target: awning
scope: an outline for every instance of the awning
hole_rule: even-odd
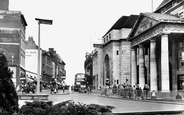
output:
[[[34,82],[34,79],[33,78],[27,77],[26,80],[28,82]]]

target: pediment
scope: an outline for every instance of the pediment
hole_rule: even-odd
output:
[[[167,14],[153,13],[140,13],[139,17],[130,34],[129,35],[129,39],[133,38],[133,37],[137,36],[142,33],[143,33],[154,26],[158,24],[163,22],[169,24],[167,23],[171,23],[176,24],[176,23],[180,24],[182,23],[183,25],[184,21],[184,20],[179,18],[178,17]]]
[[[136,24],[137,28],[133,31],[135,31],[134,34],[135,32],[134,36],[135,36],[147,30],[152,27],[158,23],[159,23],[159,21],[151,18],[149,17],[143,16],[143,15],[138,19],[138,23]]]

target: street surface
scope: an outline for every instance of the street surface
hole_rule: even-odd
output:
[[[72,100],[77,103],[80,102],[80,103],[89,104],[93,103],[94,104],[106,105],[110,105],[115,107],[116,108],[112,110],[114,114],[115,113],[119,113],[136,112],[142,112],[159,111],[171,111],[184,110],[184,105],[174,104],[155,103],[153,102],[136,101],[130,100],[118,99],[110,98],[99,96],[99,94],[95,93],[89,94],[89,95],[86,93],[81,93],[75,92],[71,94],[63,94],[61,90],[60,90],[58,94],[50,94],[50,91],[49,90],[41,92],[49,94],[49,101],[53,101],[54,103],[54,104],[65,101],[70,100]]]
[[[61,93],[54,95],[49,95],[49,100],[54,101],[52,102],[56,103],[68,100],[74,100],[76,103],[81,102],[79,103],[91,104],[91,103],[103,105],[110,105],[116,107],[113,110],[114,113],[118,113],[135,112],[139,112],[146,111],[144,112],[151,111],[171,111],[180,110],[184,110],[184,105],[171,104],[157,103],[150,102],[136,101],[129,100],[117,99],[110,98],[98,96],[100,95],[95,93],[90,94],[74,92],[73,94],[64,95],[63,96],[62,91],[60,91]]]

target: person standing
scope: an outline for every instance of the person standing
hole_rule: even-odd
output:
[[[143,90],[143,98],[146,98],[146,92],[147,88],[145,83]]]
[[[133,91],[133,99],[136,99],[136,91],[135,84],[132,89]]]
[[[149,88],[148,84],[147,86],[146,84],[146,98],[148,98]]]
[[[51,90],[50,94],[52,94],[54,92],[54,88],[52,84],[50,84],[50,90]]]
[[[65,92],[65,86],[63,84],[62,88],[63,90],[63,95]]]
[[[72,93],[71,86],[69,84],[69,94]]]

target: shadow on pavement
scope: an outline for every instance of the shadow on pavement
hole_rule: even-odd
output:
[[[141,112],[127,113],[113,113],[113,115],[184,115],[184,110],[182,111],[161,111],[147,112]]]

